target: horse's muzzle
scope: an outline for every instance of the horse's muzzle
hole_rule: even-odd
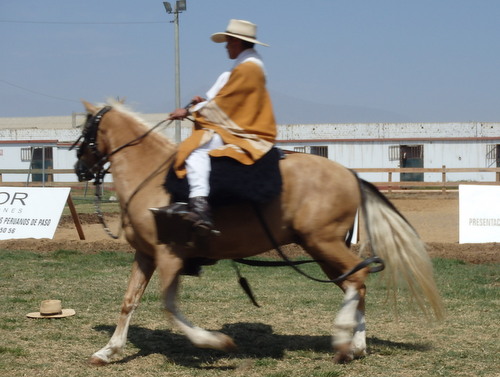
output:
[[[79,161],[76,162],[74,168],[76,176],[77,175],[79,182],[89,181],[95,178],[95,174],[88,168],[86,164],[79,160]]]

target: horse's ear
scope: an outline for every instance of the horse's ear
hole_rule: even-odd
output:
[[[97,107],[88,102],[84,100],[81,100],[81,101],[85,108],[88,113],[93,114],[97,112]]]

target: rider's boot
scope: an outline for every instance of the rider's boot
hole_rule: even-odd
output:
[[[212,218],[211,209],[207,199],[207,197],[199,196],[197,197],[189,198],[189,208],[190,212],[187,217],[194,223],[194,228],[196,232],[199,236],[208,236],[213,229],[214,231],[214,224]]]
[[[208,242],[210,234],[214,231],[214,224],[212,218],[210,206],[206,197],[199,196],[197,197],[189,198],[189,212],[186,217],[188,220],[193,222],[193,241],[196,248],[201,249],[207,249],[209,246]],[[184,268],[182,274],[187,275],[199,276],[201,272],[201,266],[215,264],[217,260],[201,257],[189,258],[184,261]]]

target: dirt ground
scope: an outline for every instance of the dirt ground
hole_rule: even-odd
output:
[[[392,193],[387,196],[417,230],[421,237],[427,244],[431,257],[438,257],[458,259],[471,263],[500,263],[500,243],[474,244],[458,244],[458,193],[452,193]],[[0,241],[0,249],[20,249],[44,252],[56,250],[76,250],[92,252],[97,250],[120,251],[132,252],[133,250],[122,237],[117,240],[110,238],[104,230],[96,215],[80,215],[80,221],[82,222],[85,240],[80,240],[72,218],[68,216],[63,216],[53,239],[43,239],[39,240],[29,239]],[[119,217],[108,215],[105,219],[111,231],[117,234],[119,226]],[[292,254],[299,251],[293,245],[285,249]]]

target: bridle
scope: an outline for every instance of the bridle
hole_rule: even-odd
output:
[[[85,152],[88,146],[97,162],[91,167],[84,170],[81,166],[75,167],[76,173],[80,181],[86,181],[95,179],[94,184],[101,184],[109,169],[103,167],[108,163],[111,156],[128,147],[136,145],[147,136],[166,121],[165,119],[161,121],[141,135],[106,154],[99,151],[97,141],[97,134],[100,123],[104,115],[112,109],[111,105],[101,108],[97,114],[93,116],[89,114],[81,136],[80,136],[70,148],[71,151],[80,143],[77,152],[78,162]],[[166,125],[168,126],[172,121],[172,120]]]
[[[102,199],[102,190],[101,186],[104,181],[105,175],[109,172],[110,166],[105,167],[108,162],[110,162],[110,157],[122,150],[128,147],[136,145],[139,143],[152,132],[168,120],[163,120],[141,135],[106,154],[102,153],[98,148],[97,137],[99,126],[105,114],[112,110],[112,106],[105,106],[94,115],[88,114],[82,133],[69,149],[71,150],[78,146],[77,153],[77,162],[75,165],[75,171],[80,182],[94,179],[95,191],[95,202],[96,212],[105,230],[109,236],[115,239],[119,238],[119,235],[115,235],[110,231],[105,222],[100,206]],[[92,166],[88,167],[81,159],[88,147],[92,155],[96,161]],[[130,197],[129,201],[158,171],[158,169],[149,174],[151,175],[139,185]],[[187,109],[192,106],[194,103],[193,101],[183,108]],[[170,120],[165,126],[169,126],[174,120]]]
[[[104,154],[99,151],[97,143],[97,134],[100,123],[104,115],[112,109],[111,105],[104,107],[95,115],[88,114],[86,122],[81,135],[72,145],[69,150],[71,150],[78,146],[77,153],[78,162],[75,166],[75,172],[77,175],[80,182],[85,181],[89,181],[97,177],[99,180],[96,184],[100,184],[105,174],[103,166],[104,167],[110,156]],[[97,162],[89,168],[81,163],[80,160],[88,148]]]
[[[95,201],[94,201],[96,212],[105,231],[109,236],[115,239],[119,239],[122,228],[120,225],[120,232],[117,236],[111,231],[107,225],[101,208],[102,196],[102,185],[104,181],[105,175],[109,172],[110,166],[105,167],[109,161],[111,156],[128,147],[136,145],[158,127],[163,124],[166,120],[161,121],[141,135],[106,154],[102,153],[98,148],[97,137],[99,127],[103,117],[107,113],[113,108],[110,106],[105,106],[94,115],[88,114],[86,122],[81,135],[73,144],[70,148],[71,150],[77,147],[77,162],[75,165],[75,171],[80,182],[94,180],[95,192]],[[86,153],[87,149],[89,149],[96,162],[90,167],[85,164],[80,158]],[[133,195],[138,192],[142,185],[142,183],[135,191]],[[148,181],[146,179],[143,184]],[[167,125],[172,122],[171,120]]]
[[[105,106],[94,115],[88,113],[86,122],[81,135],[73,144],[70,148],[71,150],[78,146],[77,153],[77,162],[75,165],[75,171],[80,182],[94,180],[95,191],[94,202],[96,213],[106,233],[113,239],[118,239],[121,234],[122,226],[120,226],[118,234],[114,234],[107,225],[101,208],[102,196],[102,185],[105,176],[110,169],[104,167],[109,160],[110,154],[104,154],[98,150],[97,137],[98,129],[103,116],[113,108],[110,106]],[[88,148],[96,161],[93,165],[89,167],[80,160]]]

